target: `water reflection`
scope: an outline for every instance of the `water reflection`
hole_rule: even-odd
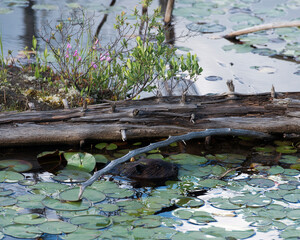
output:
[[[32,7],[35,3],[36,2],[32,0],[28,0],[28,6],[24,8],[24,17],[23,15],[24,23],[24,28],[25,26],[24,34],[22,37],[22,38],[24,42],[24,46],[29,48],[30,50],[32,47],[32,38],[33,36],[37,36],[36,33],[36,19],[35,12],[32,8]]]

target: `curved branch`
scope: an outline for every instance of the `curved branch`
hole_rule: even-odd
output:
[[[145,153],[154,149],[166,146],[174,142],[181,141],[185,141],[190,140],[196,138],[203,138],[209,136],[247,136],[262,139],[273,138],[270,134],[254,131],[241,129],[222,128],[218,129],[207,129],[203,131],[195,132],[191,132],[183,135],[175,136],[171,136],[167,139],[163,141],[152,143],[147,146],[133,150],[128,153],[122,157],[112,161],[104,168],[94,173],[92,177],[81,185],[79,194],[78,199],[81,199],[83,193],[86,187],[94,183],[98,178],[111,170],[118,165],[129,160],[131,158],[139,154]]]
[[[241,30],[235,31],[223,36],[225,38],[230,40],[235,38],[238,36],[242,35],[259,31],[267,30],[276,28],[293,27],[300,27],[300,21],[293,21],[291,22],[281,22],[265,24],[260,25],[243,29]]]

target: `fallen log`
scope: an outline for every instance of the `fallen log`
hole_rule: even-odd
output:
[[[225,38],[231,40],[229,39],[234,39],[238,36],[255,32],[267,30],[276,28],[293,27],[300,27],[300,21],[292,21],[290,22],[282,22],[263,24],[247,28],[232,32],[223,36]]]
[[[46,111],[6,112],[0,114],[0,146],[48,145],[53,144],[78,144],[83,141],[115,141],[146,138],[158,138],[185,134],[189,132],[214,128],[226,128],[243,129],[271,133],[300,133],[300,93],[264,93],[253,95],[231,93],[219,95],[186,96],[183,103],[181,97],[155,97],[144,99],[117,103],[114,111],[109,103],[88,106],[86,110],[80,108]]]

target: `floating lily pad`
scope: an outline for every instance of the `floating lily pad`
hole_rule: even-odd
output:
[[[203,23],[205,24],[199,23],[191,23],[186,26],[189,30],[194,32],[209,33],[214,33],[221,32],[227,29],[226,28],[226,27],[220,24],[210,23]]]
[[[283,196],[284,201],[285,200],[292,203],[300,203],[300,193],[289,193]]]
[[[0,207],[9,206],[13,205],[17,203],[17,200],[15,198],[4,196],[6,197],[0,197]]]
[[[55,180],[59,182],[70,183],[76,183],[83,182],[87,180],[91,177],[91,174],[90,174],[86,172],[75,170],[61,170],[58,174],[58,175],[51,177]]]
[[[199,181],[198,184],[200,186],[210,188],[214,188],[218,186],[218,187],[222,186],[226,186],[227,184],[227,182],[221,180],[215,179],[204,179],[206,180]]]
[[[263,56],[273,56],[277,54],[276,50],[274,50],[267,48],[255,48],[254,50],[253,48],[251,52],[255,54],[257,54]]]
[[[299,158],[295,156],[289,155],[283,155],[281,159],[280,158],[279,162],[289,164],[295,164],[297,163]]]
[[[118,188],[120,189],[108,189],[104,190],[104,193],[108,196],[114,198],[125,198],[130,197],[134,195],[134,191],[128,189],[124,189]]]
[[[1,172],[0,170],[0,182],[13,183],[17,182],[24,179],[24,176],[21,174],[16,172],[10,171],[6,171],[2,170]]]
[[[293,220],[297,220],[300,219],[300,209],[290,209],[292,210],[287,213],[287,217]]]
[[[219,76],[208,76],[204,78],[206,79],[204,80],[211,81],[221,81],[223,78]]]
[[[98,230],[94,230],[86,229],[79,227],[77,230],[64,236],[64,240],[75,240],[73,239],[80,240],[88,240],[97,239],[102,233],[102,232]]]
[[[246,182],[251,186],[253,186],[263,188],[270,188],[274,186],[275,186],[275,185],[274,181],[268,179],[260,178],[254,178]]]
[[[245,221],[251,222],[250,226],[257,227],[268,226],[272,224],[272,219],[271,219],[267,217],[253,216],[249,216],[251,217],[246,217]]]
[[[20,224],[12,224],[14,225],[9,225],[4,227],[3,229],[3,233],[10,236],[17,238],[19,238],[34,239],[39,237],[43,234],[42,233],[36,226]]]
[[[138,227],[151,228],[158,227],[162,224],[161,223],[160,219],[155,218],[155,215],[148,217],[146,215],[146,217],[135,220],[132,224],[134,225],[132,226]]]
[[[28,170],[32,169],[32,164],[29,162],[22,160],[15,160],[11,159],[13,160],[4,160],[0,161],[0,169],[9,170],[9,171],[24,172],[28,171]]]
[[[280,233],[280,237],[283,239],[287,239],[296,240],[299,238],[300,234],[299,224],[297,224],[289,226]]]
[[[21,208],[28,209],[44,209],[45,207],[41,202],[35,201],[18,201],[16,205]]]
[[[283,198],[283,196],[287,194],[289,192],[286,190],[270,190],[265,192],[265,196],[266,196],[273,199],[279,200]]]
[[[229,200],[228,198],[218,197],[217,198],[213,198],[209,199],[210,204],[214,207],[219,209],[228,210],[236,210],[241,208],[242,207],[235,204],[232,204]]]
[[[90,202],[83,199],[82,201],[74,202],[63,202],[57,199],[49,198],[51,197],[46,197],[46,198],[42,200],[42,202],[46,207],[57,210],[74,211],[78,211],[85,210],[89,209],[89,208],[91,204]]]
[[[248,207],[261,207],[269,205],[272,201],[271,199],[262,195],[258,194],[251,194],[249,193],[241,196],[237,196],[229,199],[230,202],[237,205],[242,206],[244,205]]]
[[[235,50],[236,53],[247,53],[252,51],[253,49],[250,45],[244,44],[233,44],[229,45],[226,45],[221,48],[225,51],[228,51]]]
[[[171,213],[176,217],[180,218],[181,219],[190,219],[192,217],[193,213],[193,212],[187,209],[177,209]]]
[[[77,225],[79,225],[83,228],[93,230],[105,228],[111,224],[111,220],[108,217],[99,215],[83,215],[81,216],[77,216],[70,219],[70,223]]]
[[[106,164],[108,161],[108,159],[106,158],[107,157],[101,154],[95,154],[93,155],[96,160],[96,163],[102,163]]]
[[[36,184],[37,183],[33,180],[29,179],[22,179],[24,180],[19,180],[18,183],[19,184],[23,186],[32,186]]]
[[[207,162],[207,159],[204,157],[190,154],[184,153],[179,153],[181,154],[173,155],[169,156],[166,160],[167,160],[173,163],[181,164],[185,164],[196,165],[203,164]]]
[[[285,190],[293,190],[297,188],[297,186],[286,183],[287,184],[281,184],[277,187],[280,189]]]
[[[183,207],[192,207],[190,208],[196,207],[198,208],[204,205],[204,201],[203,200],[191,197],[181,197],[177,199],[176,204],[177,205]]]
[[[293,176],[297,176],[300,172],[300,171],[299,171],[295,169],[285,169],[283,173],[284,175]]]
[[[104,204],[100,204],[96,205],[101,211],[108,212],[113,212],[118,210],[119,208],[119,206],[115,204],[111,204],[105,203]]]
[[[276,150],[277,152],[290,154],[291,153],[296,153],[297,151],[298,150],[294,147],[292,146],[288,146],[288,145],[286,146],[280,146],[276,148]]]
[[[188,221],[194,224],[198,224],[201,225],[211,222],[216,222],[217,220],[211,216],[211,214],[207,212],[201,211],[197,211],[193,213],[193,215]]]
[[[275,175],[280,174],[284,172],[284,168],[283,168],[280,166],[272,166],[268,171],[267,169],[268,174],[273,175]]]
[[[40,182],[32,186],[29,186],[29,188],[31,188],[33,192],[37,194],[52,195],[53,193],[57,193],[70,187],[66,186],[68,185],[59,184],[61,183],[47,182]]]
[[[14,193],[14,191],[10,189],[9,190],[5,190],[2,188],[0,188],[0,196],[6,196],[10,195]]]
[[[85,198],[94,203],[103,201],[106,197],[104,193],[101,192],[91,188],[86,188],[83,193],[82,197]],[[74,187],[76,188],[67,189],[63,191],[59,194],[60,199],[66,201],[76,201],[78,200],[79,192],[79,187]]]
[[[90,172],[95,168],[96,164],[96,160],[92,154],[86,153],[75,153],[69,158],[65,156],[66,159],[68,163],[66,169],[77,170],[83,171]]]
[[[238,23],[245,22],[250,25],[257,25],[262,23],[263,22],[260,18],[253,16],[249,15],[251,14],[241,13],[238,13],[231,15],[229,18],[230,21]]]
[[[32,214],[24,214],[16,216],[13,221],[18,224],[36,225],[39,224],[43,223],[47,221],[47,219],[43,217],[39,214],[34,214],[34,213]]]
[[[273,209],[261,209],[258,213],[258,215],[262,217],[266,217],[270,219],[282,219],[286,217],[286,215],[285,211]]]
[[[45,4],[36,4],[32,6],[32,9],[38,10],[42,10],[55,11],[59,9],[57,5]]]
[[[105,143],[100,143],[95,145],[96,148],[101,150],[105,148],[107,150],[114,150],[118,148],[116,144],[110,143],[111,144]]]
[[[75,211],[56,211],[57,215],[58,215],[64,218],[71,218],[76,216],[87,215],[95,215],[99,214],[99,209],[98,209],[95,207],[91,207],[87,210]]]
[[[276,72],[276,69],[270,66],[251,66],[250,68],[254,69],[262,73],[273,74]]]
[[[49,234],[54,234],[58,235],[64,233],[71,233],[75,231],[76,231],[77,227],[76,225],[71,224],[67,222],[61,221],[48,221],[39,225],[38,228],[43,232]]]

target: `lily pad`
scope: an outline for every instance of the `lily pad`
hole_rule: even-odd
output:
[[[0,197],[0,207],[11,206],[17,203],[17,200],[15,198],[4,196],[6,197]]]
[[[4,197],[2,196],[8,196],[14,193],[14,191],[10,189],[9,190],[5,190],[2,188],[0,188],[0,196]]]
[[[280,153],[285,153],[289,154],[292,153],[296,153],[297,151],[297,149],[295,147],[291,146],[280,146],[276,148],[276,151]]]
[[[51,198],[49,197],[47,197],[41,201],[47,207],[51,209],[60,210],[71,211],[75,211],[88,210],[91,205],[91,203],[90,202],[83,199],[82,201],[74,202],[61,202],[60,200]]]
[[[217,198],[213,198],[209,199],[210,204],[214,207],[219,209],[228,210],[236,210],[241,208],[242,207],[235,204],[232,204],[229,200],[228,198],[218,197]]]
[[[31,169],[32,169],[32,164],[29,162],[22,160],[17,160],[11,159],[13,160],[4,160],[0,161],[0,169],[3,169],[11,171],[21,172],[25,172]]]
[[[183,207],[190,207],[192,208],[196,207],[198,208],[204,205],[204,201],[200,199],[191,197],[181,197],[177,199],[176,204],[177,205]]]
[[[18,224],[36,225],[39,224],[43,223],[47,221],[47,219],[43,217],[39,214],[34,214],[34,213],[32,214],[24,214],[16,216],[13,221]]]
[[[10,236],[17,238],[19,238],[34,239],[39,237],[43,234],[42,233],[36,226],[20,224],[12,224],[14,225],[9,225],[4,227],[3,229],[3,233]]]
[[[77,170],[83,171],[90,172],[94,169],[96,165],[96,161],[95,157],[91,154],[87,153],[75,153],[69,158],[66,157],[66,159],[68,163],[66,169]]]
[[[75,240],[73,239],[80,240],[88,240],[97,239],[102,233],[102,232],[98,230],[94,230],[86,229],[79,227],[77,230],[64,236],[64,240]]]
[[[287,213],[287,217],[293,220],[297,220],[300,219],[300,209],[290,209],[292,210]]]
[[[184,153],[179,153],[181,154],[173,155],[169,156],[166,160],[167,160],[173,163],[182,164],[198,165],[203,164],[207,162],[207,159],[204,157],[190,154]]]
[[[111,220],[108,217],[99,215],[83,215],[81,216],[77,216],[70,219],[70,223],[77,225],[79,225],[83,228],[93,230],[105,228],[111,224]]]
[[[222,32],[227,29],[226,28],[226,27],[220,24],[212,23],[203,23],[205,24],[199,23],[191,23],[186,26],[190,31],[194,32],[209,33],[213,33]]]
[[[284,201],[285,200],[292,203],[300,203],[300,193],[289,193],[283,196]]]
[[[53,11],[57,11],[59,9],[57,5],[45,4],[36,4],[32,6],[32,9],[39,10],[44,10]]]
[[[67,222],[61,221],[48,221],[39,225],[38,228],[43,232],[49,234],[54,234],[58,235],[64,233],[70,233],[76,231],[77,228],[79,228],[75,225],[71,224]]]
[[[29,186],[30,189],[37,194],[51,195],[55,193],[59,193],[59,192],[68,188],[70,188],[66,185],[60,184],[61,183],[47,182],[40,182],[32,186]]]
[[[86,188],[84,192],[83,193],[82,197],[85,198],[94,203],[103,201],[106,197],[104,193],[101,192],[91,188]],[[67,189],[63,191],[59,194],[60,199],[66,201],[77,201],[78,199],[79,191],[79,187],[74,187],[76,188]]]
[[[91,177],[91,174],[88,173],[83,171],[73,170],[61,170],[57,175],[52,177],[55,180],[59,182],[70,183],[76,183],[83,182],[87,180]]]
[[[275,186],[275,185],[274,181],[270,180],[271,179],[258,178],[254,178],[246,182],[251,186],[263,188],[270,188],[274,186]]]
[[[98,207],[101,211],[108,212],[113,212],[118,210],[119,208],[119,206],[115,204],[111,204],[106,203],[102,204],[99,204],[95,206]]]
[[[11,171],[7,171],[3,170],[5,171],[0,171],[0,182],[13,183],[17,182],[24,179],[24,176],[22,174],[15,172]]]
[[[190,219],[192,217],[193,213],[193,212],[187,209],[177,209],[171,213],[176,217],[180,218],[181,219]]]
[[[211,81],[221,81],[223,78],[219,76],[208,76],[204,78],[206,79],[204,80]]]
[[[114,150],[118,148],[116,144],[110,143],[111,144],[105,143],[100,143],[95,145],[96,148],[101,150],[105,148],[107,150]]]
[[[237,205],[242,206],[244,205],[248,207],[263,207],[269,205],[272,201],[271,199],[262,195],[258,194],[252,194],[248,193],[246,194],[241,196],[237,196],[229,199],[230,202]]]
[[[109,161],[108,160],[103,154],[95,154],[93,155],[96,160],[96,163],[101,163],[105,164]]]

